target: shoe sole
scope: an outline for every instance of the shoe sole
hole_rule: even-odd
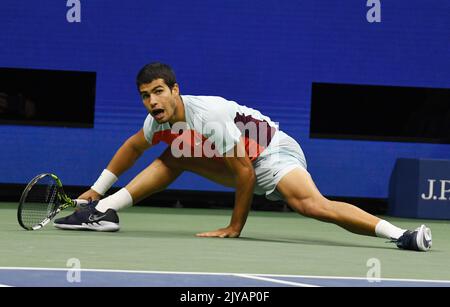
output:
[[[88,230],[104,232],[115,232],[119,230],[121,226],[116,223],[104,221],[99,222],[86,224],[85,222],[81,225],[56,224],[54,224],[55,227],[59,229],[68,230]]]
[[[418,230],[416,238],[417,247],[422,251],[429,251],[432,245],[432,236],[430,228],[426,227],[425,225],[421,225],[421,226]]]

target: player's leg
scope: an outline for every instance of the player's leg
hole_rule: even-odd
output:
[[[289,205],[296,211],[303,215],[327,222],[333,223],[342,227],[354,233],[371,236],[376,236],[395,240],[399,248],[422,251],[426,251],[430,249],[432,244],[431,231],[429,228],[423,225],[414,231],[409,231],[399,228],[364,211],[357,207],[347,203],[328,200],[320,193],[308,172],[300,167],[298,167],[286,174],[278,183],[277,188]]]
[[[222,185],[232,187],[234,186],[234,177],[221,159],[216,159],[200,157],[185,157],[175,158],[168,147],[162,155],[158,158],[139,174],[125,187],[132,197],[134,204],[149,196],[159,191],[163,190],[181,174],[185,171],[193,172]]]
[[[168,147],[159,158],[155,159],[147,168],[142,171],[124,188],[112,195],[100,201],[96,207],[100,212],[104,212],[108,209],[113,209],[117,211],[130,206],[155,193],[163,190],[185,171],[194,172],[215,182],[227,186],[234,186],[234,180],[232,175],[222,160],[202,157],[181,157],[177,158],[172,155],[170,147]]]
[[[372,236],[376,236],[375,227],[380,221],[380,219],[350,204],[329,200],[322,195],[317,188],[308,172],[299,167],[286,174],[279,182],[277,186],[278,191],[282,194],[284,198],[290,207],[302,215],[310,217],[326,222],[334,223],[354,233]]]
[[[155,193],[164,189],[171,183],[184,171],[191,171],[218,183],[227,186],[234,186],[234,180],[232,175],[222,160],[207,158],[176,158],[172,155],[169,147],[165,152],[132,180],[126,187],[111,195],[97,202],[90,203],[84,210],[80,210],[67,217],[55,220],[54,224],[56,228],[65,229],[86,229],[100,231],[116,231],[120,229],[118,216],[116,212],[122,209],[126,208]]]

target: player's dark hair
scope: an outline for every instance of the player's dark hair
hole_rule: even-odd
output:
[[[163,79],[166,85],[171,89],[172,89],[176,82],[176,77],[174,72],[170,66],[159,62],[156,62],[145,65],[138,73],[136,80],[136,84],[139,91],[140,85],[150,83],[154,80],[159,79]]]

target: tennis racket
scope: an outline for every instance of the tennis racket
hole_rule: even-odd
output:
[[[42,228],[46,225],[61,211],[69,207],[75,207],[78,205],[87,204],[88,200],[73,200],[65,194],[61,181],[55,174],[45,173],[35,177],[28,183],[21,196],[17,214],[19,224],[26,230],[37,230]]]

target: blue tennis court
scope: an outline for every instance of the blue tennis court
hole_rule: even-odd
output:
[[[434,280],[383,279],[376,281],[362,278],[346,277],[300,276],[256,274],[209,273],[175,272],[117,271],[113,270],[81,270],[77,272],[67,269],[25,268],[0,268],[0,282],[1,286],[18,287],[64,287],[68,286],[79,287],[450,287],[450,281]]]

